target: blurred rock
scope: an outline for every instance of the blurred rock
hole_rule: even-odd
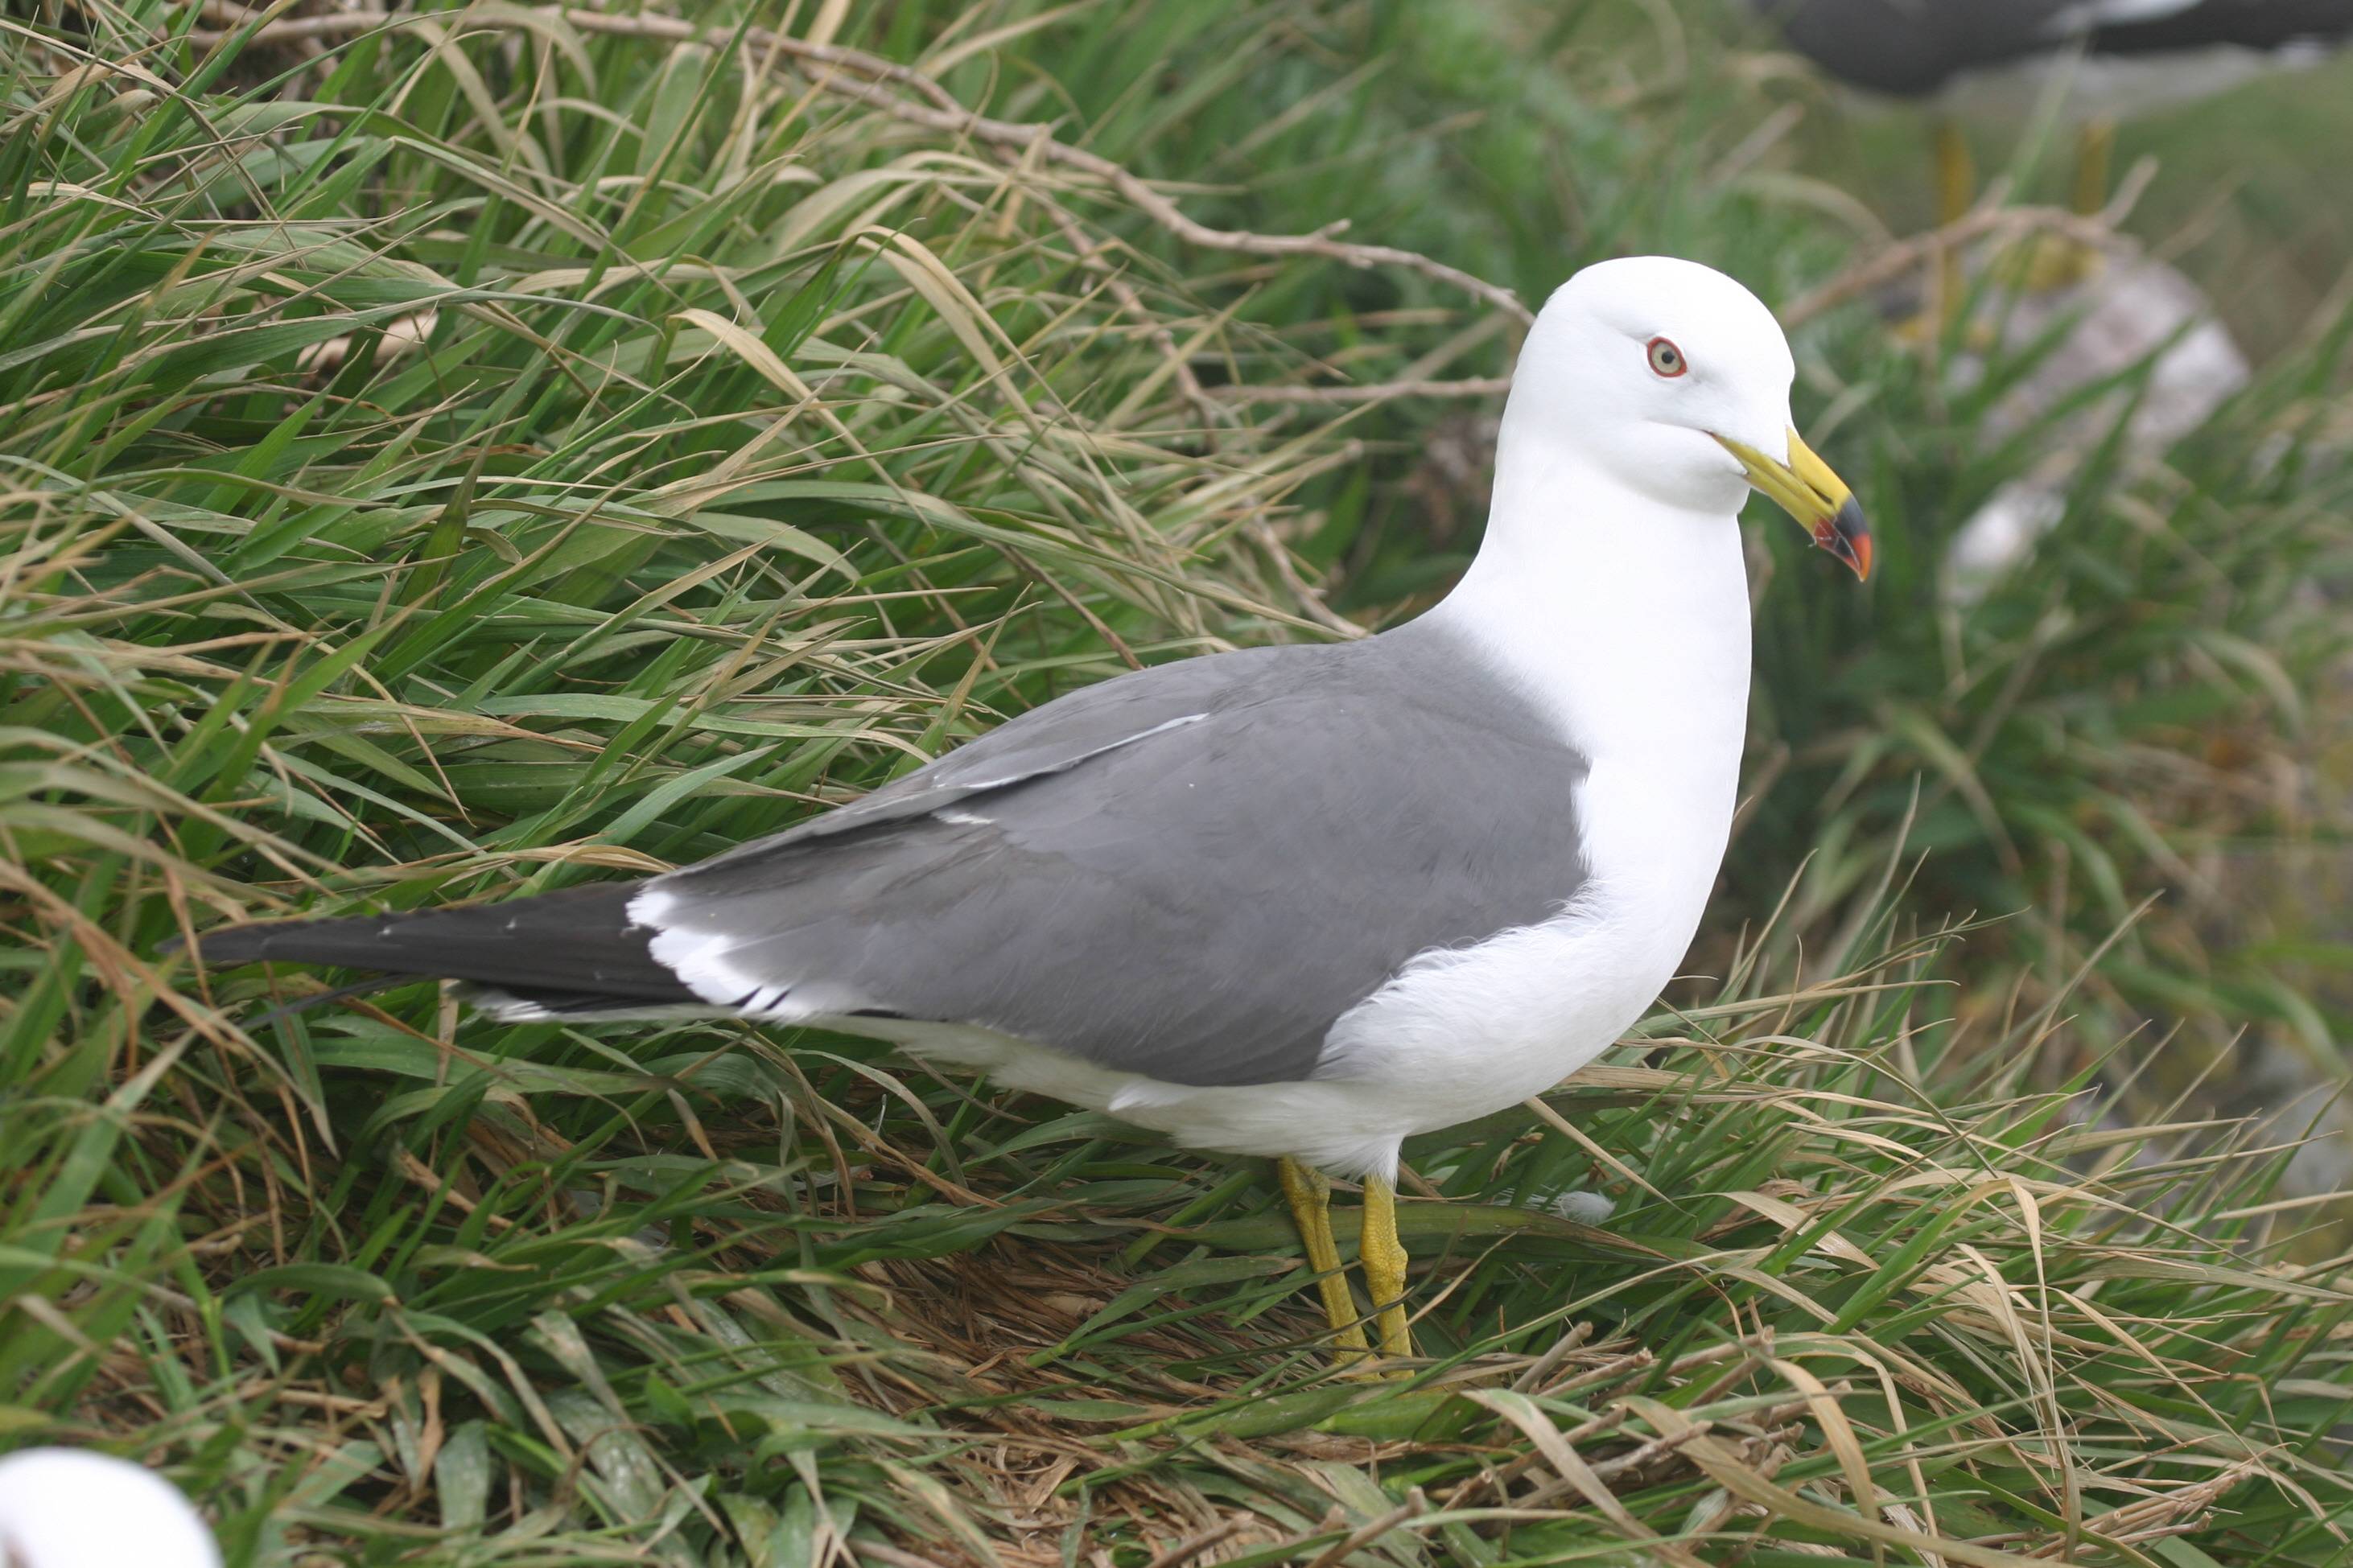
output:
[[[1973,388],[2003,357],[2039,354],[2031,372],[1988,411],[1982,427],[1989,438],[2006,440],[2050,422],[2048,452],[2028,475],[2005,484],[1957,531],[1947,554],[1945,592],[1950,603],[1974,604],[2064,517],[2067,487],[2084,457],[2124,418],[2126,476],[2160,462],[2168,447],[2201,426],[2250,379],[2251,368],[2202,291],[2173,267],[2118,244],[2079,280],[2056,288],[1988,290],[1987,328],[1995,340],[1985,349],[1956,356],[1949,374],[1957,389]],[[2114,379],[2119,384],[2077,408],[2067,405],[2086,389]],[[1978,258],[1976,267],[2007,264]]]

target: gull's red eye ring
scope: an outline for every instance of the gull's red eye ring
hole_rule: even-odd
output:
[[[1647,358],[1651,369],[1661,377],[1672,379],[1685,374],[1688,369],[1688,363],[1679,347],[1670,340],[1662,336],[1651,339],[1646,346]]]

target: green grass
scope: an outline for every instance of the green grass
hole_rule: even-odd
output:
[[[284,1013],[332,977],[193,973],[160,944],[222,919],[501,897],[692,858],[854,795],[995,721],[1129,663],[1331,630],[1302,571],[1368,621],[1435,590],[1469,542],[1434,536],[1422,462],[1449,406],[1250,404],[1229,389],[1501,370],[1506,323],[1426,275],[1195,246],[1082,171],[926,127],[763,62],[763,43],[617,35],[519,6],[322,44],[155,42],[195,14],[153,5],[47,13],[0,45],[0,1442],[98,1441],[163,1465],[205,1500],[236,1563],[1149,1563],[1190,1541],[1204,1561],[1370,1563],[2331,1563],[2347,1542],[2348,1288],[2274,1133],[2173,1105],[2162,1026],[2282,1019],[2328,1061],[2340,1021],[2190,908],[2106,939],[2185,856],[2291,826],[2246,781],[2286,763],[2342,634],[2308,592],[2346,576],[2339,329],[2327,324],[2158,476],[2087,467],[2065,545],[1965,618],[1935,608],[1934,551],[1973,499],[2022,465],[1856,310],[1806,329],[1799,411],[1880,517],[1886,575],[1858,595],[1778,532],[1762,537],[1757,788],[1697,981],[1606,1069],[1523,1110],[1409,1147],[1423,1371],[1377,1388],[1327,1378],[1293,1237],[1263,1171],[1177,1153],[1110,1120],[934,1077],[854,1041],[703,1026],[650,1032],[491,1027],[421,984]],[[1696,253],[1788,300],[1857,256],[1790,165],[1733,157],[1776,106],[1745,56],[1630,12],[1266,2],[1122,10],[909,5],[852,16],[835,41],[932,68],[952,96],[1163,181],[1201,222],[1407,247],[1536,295],[1584,258],[1637,246]],[[1619,1202],[1599,1229],[1544,1206],[1574,1187]]]

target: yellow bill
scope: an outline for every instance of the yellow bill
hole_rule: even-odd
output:
[[[1750,484],[1808,528],[1815,543],[1845,563],[1861,580],[1868,577],[1873,558],[1872,538],[1863,514],[1846,483],[1791,430],[1788,437],[1788,461],[1776,460],[1751,446],[1719,435],[1715,438],[1740,461]]]

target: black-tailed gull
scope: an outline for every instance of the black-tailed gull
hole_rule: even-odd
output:
[[[1145,668],[1053,700],[846,807],[666,875],[487,906],[213,931],[199,940],[208,963],[283,959],[465,981],[478,1005],[506,1020],[742,1017],[855,1032],[1123,1118],[1201,1149],[1277,1157],[1333,1325],[1351,1356],[1366,1347],[1330,1227],[1323,1170],[1364,1178],[1363,1264],[1388,1355],[1410,1352],[1392,1187],[1402,1140],[1495,1111],[1550,1088],[1609,1046],[1656,998],[1693,940],[1726,845],[1743,751],[1751,656],[1748,588],[1737,516],[1752,485],[1785,507],[1861,576],[1872,544],[1850,491],[1790,428],[1791,352],[1768,310],[1733,279],[1689,261],[1640,257],[1588,267],[1556,292],[1530,329],[1502,421],[1491,515],[1478,556],[1452,594],[1419,619],[1356,643],[1259,647]]]

